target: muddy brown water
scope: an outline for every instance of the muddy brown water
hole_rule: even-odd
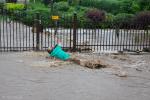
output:
[[[51,67],[46,65],[42,66],[32,66],[33,63],[41,64],[37,62],[46,62],[50,60],[45,59],[46,53],[39,54],[27,53],[0,53],[0,100],[61,100],[118,100],[149,100],[150,96],[150,68],[149,64],[150,60],[150,55],[101,55],[100,58],[104,60],[114,68],[97,69],[97,70],[90,69],[76,65],[76,64],[63,65],[55,67]],[[117,77],[114,73],[120,71],[127,72],[128,77]],[[140,71],[136,70],[139,67]]]

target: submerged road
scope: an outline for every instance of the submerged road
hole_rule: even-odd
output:
[[[138,77],[134,76],[133,77],[121,78],[111,74],[108,74],[107,71],[103,70],[94,70],[88,69],[77,65],[71,64],[73,65],[67,65],[59,67],[46,67],[48,66],[42,67],[34,67],[29,64],[32,62],[38,62],[44,59],[45,58],[38,58],[26,57],[22,56],[22,53],[1,53],[0,56],[0,100],[149,100],[150,98],[150,72],[141,72],[130,70],[132,74],[138,75]]]

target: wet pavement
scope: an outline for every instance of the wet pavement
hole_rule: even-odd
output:
[[[104,60],[115,68],[95,69],[90,69],[86,68],[73,64],[66,65],[55,67],[50,67],[45,65],[41,66],[31,66],[33,62],[42,62],[47,59],[41,55],[38,57],[27,56],[23,53],[1,53],[0,56],[0,100],[150,100],[150,65],[149,63],[150,59],[150,55],[135,55],[119,56],[115,55],[111,56],[107,55],[99,57]],[[127,77],[120,77],[116,76],[113,72],[117,70],[127,72]]]

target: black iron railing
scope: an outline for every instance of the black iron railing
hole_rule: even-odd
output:
[[[41,16],[39,12],[33,15],[26,15],[26,13],[23,13],[19,11],[14,13],[9,12],[1,9],[0,12],[0,51],[18,51],[39,50],[45,50],[49,47],[53,47],[60,42],[64,50],[83,51],[91,51],[95,52],[106,51],[130,51],[143,50],[149,48],[150,48],[150,27],[148,26],[143,26],[142,23],[130,24],[115,24],[108,22],[97,23],[81,21],[77,16],[77,14],[72,15],[72,17],[68,17],[67,15],[63,16],[62,17],[61,15],[59,20],[55,21],[51,19],[51,15],[45,16]]]

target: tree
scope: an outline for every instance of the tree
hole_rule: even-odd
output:
[[[143,10],[150,10],[150,0],[137,0],[138,4],[140,5],[140,9]]]
[[[43,0],[43,2],[45,5],[49,5],[52,1],[53,0]]]
[[[133,1],[131,0],[123,0],[121,3],[120,8],[120,12],[123,13],[132,13],[132,5]]]

